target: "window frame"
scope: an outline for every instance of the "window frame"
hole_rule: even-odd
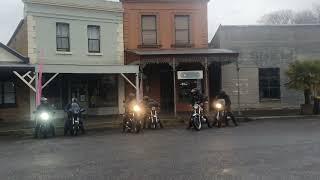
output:
[[[259,68],[258,71],[259,89],[259,97],[260,101],[269,100],[281,100],[281,85],[280,80],[281,82],[280,72],[280,68]],[[271,76],[261,77],[262,76],[262,72],[264,69],[264,71],[268,70],[272,70],[276,72],[276,74],[272,74]],[[265,97],[262,97],[262,93],[264,89],[267,89],[268,91],[269,96]],[[277,89],[277,93],[278,95],[277,97],[273,96],[271,96],[271,93],[272,89]],[[276,80],[280,83],[277,85],[271,85],[271,82],[274,81],[275,81],[275,77],[277,78]],[[262,81],[266,81],[268,85],[266,86],[262,86]]]
[[[181,45],[180,46],[190,45],[191,43],[191,15],[187,14],[175,14],[174,17],[174,27],[175,35],[174,44],[177,46]],[[187,17],[188,19],[188,29],[177,29],[176,24],[176,18],[179,17]],[[185,31],[187,30],[188,32],[188,39],[187,41],[189,42],[185,43],[177,43],[177,31]]]
[[[68,23],[61,22],[57,22],[56,25],[56,50],[59,52],[70,52],[71,47],[70,42],[70,24]],[[63,25],[67,25],[68,27],[68,35],[66,36],[58,36],[57,32],[58,28],[59,23],[60,24]],[[69,40],[67,41],[68,43],[68,47],[66,48],[59,48],[58,45],[58,39],[65,39]]]
[[[141,37],[141,45],[144,46],[154,46],[158,45],[158,24],[157,15],[153,14],[142,14],[140,18],[141,24],[140,22],[141,33],[140,31]],[[143,17],[154,17],[155,29],[149,29],[145,30],[143,27]],[[143,37],[144,32],[155,32],[155,43],[144,43]]]
[[[88,52],[91,53],[101,53],[101,27],[98,25],[88,25],[87,28],[88,48]],[[99,39],[90,39],[88,35],[88,32],[90,27],[97,27],[99,31]],[[98,41],[98,45],[99,49],[98,51],[90,51],[90,41]]]
[[[0,80],[0,87],[1,91],[0,93],[1,99],[0,104],[0,108],[13,108],[17,106],[17,97],[16,82],[12,80]],[[14,84],[14,103],[5,103],[4,101],[5,93],[4,88],[4,84],[7,82],[9,82]]]

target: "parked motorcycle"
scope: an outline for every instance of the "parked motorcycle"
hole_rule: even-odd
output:
[[[223,123],[225,123],[227,119],[225,118],[227,118],[226,114],[227,114],[225,110],[225,100],[223,99],[219,99],[214,103],[215,111],[216,109],[216,114],[214,118],[215,125],[219,128],[221,128]]]
[[[201,107],[200,103],[195,103],[193,106],[193,113],[190,119],[190,122],[192,126],[193,126],[195,130],[200,131],[202,127],[202,126],[203,123],[207,123],[207,125],[209,128],[213,128],[212,127],[211,123],[210,123],[208,118],[204,114],[202,106]]]
[[[163,125],[159,118],[157,108],[156,106],[152,106],[150,111],[148,119],[149,123],[148,127],[152,129],[163,128]]]
[[[79,109],[75,109],[71,110],[71,117],[70,122],[71,120],[70,124],[69,129],[70,127],[70,134],[76,136],[77,136],[79,131],[82,130],[82,133],[84,133],[84,128],[82,123],[81,122],[81,116],[82,118],[81,114],[86,111],[84,110],[86,109],[81,108]]]
[[[123,132],[130,132],[139,133],[142,129],[143,125],[141,120],[141,116],[142,110],[140,106],[136,104],[131,107],[130,108],[129,112],[125,114],[125,116],[123,122]]]
[[[55,135],[55,128],[53,124],[53,115],[54,113],[44,110],[40,111],[35,112],[36,118],[35,135],[35,137],[39,137],[39,135],[42,135],[45,139],[51,132],[52,137],[56,136]]]

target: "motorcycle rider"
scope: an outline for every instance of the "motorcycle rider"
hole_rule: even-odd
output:
[[[129,114],[133,105],[137,104],[137,101],[134,93],[129,93],[129,94],[125,101],[124,102],[125,112],[123,120],[123,124],[125,124],[129,119]]]
[[[144,113],[143,117],[144,123],[144,128],[146,127],[146,123],[150,123],[148,122],[152,108],[153,107],[159,108],[157,107],[159,107],[159,103],[152,99],[147,96],[144,96],[143,99],[142,104],[143,102]],[[160,127],[163,128],[163,125],[161,121],[158,123],[160,123]]]
[[[224,99],[225,103],[225,110],[227,114],[227,116],[229,116],[233,122],[235,126],[238,126],[238,123],[237,123],[235,118],[232,112],[231,107],[231,102],[230,98],[226,93],[226,92],[222,90],[217,96],[216,98],[219,99]],[[226,126],[230,125],[229,124],[228,119],[226,119]]]
[[[192,97],[191,102],[192,104],[190,105],[194,106],[195,104],[199,104],[202,108],[204,107],[204,103],[206,99],[200,91],[201,90],[196,89],[198,88],[193,88],[191,91],[191,97],[192,95],[191,99]],[[187,128],[188,129],[190,129],[192,126],[191,120],[190,122],[189,120],[189,124]]]
[[[39,104],[37,108],[36,109],[36,113],[43,111],[52,112],[52,107],[49,105],[48,100],[47,98],[43,97],[41,97],[40,102],[40,106]],[[34,137],[37,138],[39,129],[40,127],[40,125],[37,118],[36,119],[35,126]],[[50,122],[50,128],[53,129],[54,129],[54,126],[52,122]],[[53,130],[53,135],[55,135],[55,133]]]
[[[73,110],[79,110],[79,112],[81,108],[79,104],[77,99],[76,98],[72,98],[72,102],[66,105],[64,110],[65,110],[66,113],[67,111],[68,118],[65,122],[64,129],[64,135],[66,135],[68,130],[70,129],[73,116]],[[79,117],[79,122],[80,128],[83,134],[85,133],[85,131],[82,119],[83,118]]]

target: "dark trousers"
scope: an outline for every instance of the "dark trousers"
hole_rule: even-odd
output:
[[[227,117],[230,117],[233,122],[235,126],[238,126],[238,123],[237,123],[235,118],[232,112],[228,111],[230,112],[225,112],[227,113],[226,116],[226,126],[229,126],[229,122],[227,121],[229,121]]]

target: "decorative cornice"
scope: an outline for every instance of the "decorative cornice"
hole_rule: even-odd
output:
[[[114,2],[102,0],[21,0],[26,4],[36,4],[45,5],[56,6],[73,8],[84,9],[95,10],[100,11],[119,12],[123,12],[122,5],[120,2]]]

